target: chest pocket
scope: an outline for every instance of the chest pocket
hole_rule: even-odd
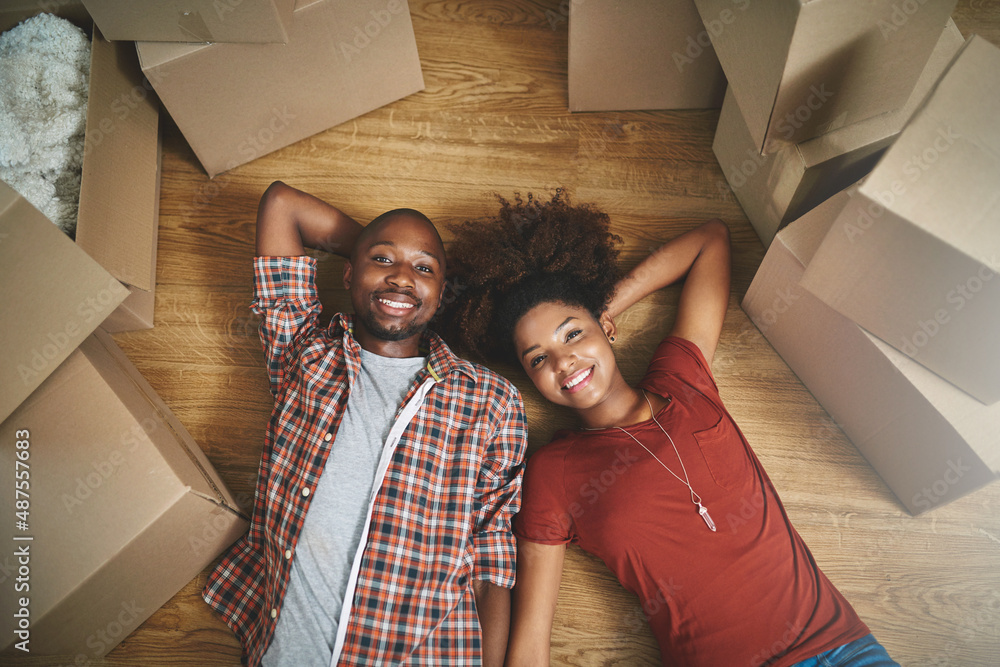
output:
[[[730,491],[736,491],[749,482],[752,472],[742,439],[728,416],[721,415],[719,421],[713,426],[693,434],[706,461],[715,482],[721,487]]]

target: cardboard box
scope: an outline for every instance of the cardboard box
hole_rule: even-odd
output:
[[[957,1],[953,0],[926,2],[891,0],[771,0],[763,3],[746,0],[694,0],[702,19],[710,29],[715,49],[758,151],[764,154],[904,106]]]
[[[784,360],[859,449],[910,513],[918,514],[966,495],[1000,476],[1000,405],[986,406],[870,334],[816,298],[799,284],[819,245],[850,197],[847,193],[839,193],[778,233],[743,301],[743,308]]]
[[[761,156],[741,114],[731,88],[727,92],[714,142],[713,148],[729,184],[762,242],[767,248],[779,229],[831,196],[856,182],[869,172],[926,96],[965,41],[950,18],[929,60],[905,104],[902,108],[849,125],[798,144],[787,146],[765,156]]]
[[[142,68],[210,177],[423,89],[424,85],[407,4],[402,0],[371,0],[363,2],[336,2],[332,0],[298,0],[286,45],[215,44],[211,45],[188,45],[153,42],[137,42]]]
[[[85,148],[76,238],[77,244],[129,289],[130,296],[102,325],[110,332],[152,328],[153,322],[160,169],[159,136],[159,106],[148,83],[143,79],[131,44],[107,42],[93,27],[79,2],[69,1],[45,8],[72,21],[89,33],[93,31],[90,83],[87,114]],[[39,2],[21,3],[16,1],[0,10],[0,30],[6,30],[40,11]],[[17,257],[18,264],[28,264],[32,254]],[[25,303],[42,303],[33,292]]]
[[[1000,277],[1000,201],[997,188],[1000,183],[1000,49],[979,37],[971,37],[924,103],[854,196],[830,231],[805,274],[802,285],[845,316],[987,404],[1000,402]]]
[[[0,180],[0,318],[4,323],[0,330],[0,360],[0,421],[4,420],[128,296],[128,290],[77,246],[45,216],[4,182]]]
[[[711,43],[710,37],[691,0],[636,0],[626,3],[608,0],[569,3],[568,87],[570,111],[706,108],[716,108],[721,105],[726,86],[725,79]]]
[[[287,43],[287,27],[291,20],[295,0],[154,0],[83,0],[84,4],[103,34],[110,40],[188,42]]]
[[[27,398],[128,295],[127,289],[75,244],[52,222],[4,182],[0,180],[0,318],[4,323],[0,330],[0,420],[5,420],[23,400]]]
[[[85,150],[76,238],[76,243],[128,288],[131,296],[101,325],[110,333],[153,327],[153,312],[159,208],[160,162],[159,105],[148,82],[144,80],[131,44],[106,41],[95,29],[92,45],[91,83],[87,117]]]
[[[3,483],[14,500],[15,468],[28,483],[19,516],[7,505],[0,522],[0,534],[11,549],[27,548],[22,575],[29,587],[0,596],[3,655],[24,655],[16,649],[21,609],[27,608],[31,655],[63,655],[68,663],[79,664],[103,656],[203,570],[220,553],[247,529],[248,523],[218,475],[187,432],[107,334],[98,329],[0,426],[0,449]],[[14,465],[21,450],[22,465]]]

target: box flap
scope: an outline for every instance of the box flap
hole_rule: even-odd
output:
[[[143,290],[133,286],[129,287],[130,295],[101,325],[102,330],[113,333],[153,328],[154,324],[155,300],[155,275],[150,278],[154,284],[153,290]],[[160,183],[160,172],[161,156],[158,148],[156,186],[153,200],[154,208],[153,219],[158,221],[159,217]],[[155,274],[158,230],[158,223],[152,227],[153,237],[153,254],[150,267]]]
[[[995,272],[1000,272],[1000,151],[1000,125],[997,121],[997,111],[1000,107],[1000,48],[974,35],[968,41],[896,142],[887,152],[862,188],[862,192],[913,224],[990,267]]]
[[[0,421],[6,419],[44,380],[128,295],[128,290],[77,246],[57,227],[6,184],[0,181],[0,322],[0,348],[3,361],[0,372]]]
[[[144,443],[145,448],[158,453],[169,472],[181,485],[218,503],[236,505],[215,471],[190,435],[114,341],[110,335],[99,329],[79,347],[112,390],[117,399],[132,415],[132,435]]]
[[[907,121],[921,104],[964,43],[962,36],[953,20],[949,19],[929,59],[906,102],[901,108],[837,129],[796,145],[806,166],[812,166],[841,155],[892,137],[899,133]]]
[[[153,69],[177,59],[182,58],[203,49],[210,48],[211,44],[195,44],[167,42],[141,41],[135,43],[141,68],[145,72],[149,72]]]
[[[969,446],[991,470],[1000,474],[1000,438],[997,433],[1000,428],[1000,402],[987,406],[981,402],[873,335],[864,331],[869,340],[907,379],[933,407],[941,413]]]
[[[823,202],[778,233],[778,237],[799,261],[803,268],[807,267],[842,210],[848,205],[850,198],[848,191],[842,191]]]
[[[800,12],[799,2],[778,2],[734,3],[730,0],[694,0],[703,22],[724,26],[712,42],[749,131],[758,150],[764,145],[765,133],[788,56],[788,51]]]
[[[175,0],[151,2],[147,0],[84,0],[85,5],[107,38],[114,41],[152,40],[170,42],[215,42],[278,43],[287,41],[287,27],[296,0]]]
[[[87,116],[85,152],[76,242],[120,281],[143,290],[153,289],[155,266],[153,245],[156,216],[158,105],[150,87],[144,82],[132,44],[106,41],[95,29],[92,45],[91,84]]]

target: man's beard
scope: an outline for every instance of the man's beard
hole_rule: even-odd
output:
[[[377,322],[372,311],[369,310],[363,314],[361,319],[364,326],[371,335],[381,340],[392,342],[404,340],[416,334],[422,333],[427,325],[426,323],[412,322],[405,326],[399,327],[386,327]]]

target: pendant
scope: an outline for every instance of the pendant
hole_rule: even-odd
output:
[[[709,513],[706,507],[700,503],[697,503],[698,509],[699,514],[701,515],[709,529],[714,532],[716,531],[716,526]]]

